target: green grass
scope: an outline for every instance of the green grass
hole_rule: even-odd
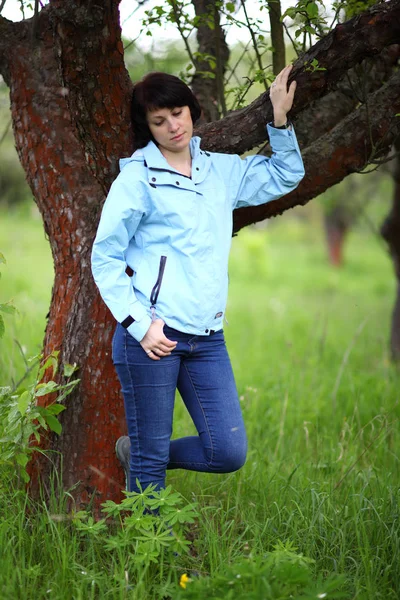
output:
[[[280,542],[291,542],[299,552],[314,560],[314,577],[337,573],[345,575],[344,598],[372,600],[400,598],[399,469],[398,405],[399,375],[389,360],[388,337],[395,286],[391,263],[379,239],[359,228],[348,237],[345,266],[339,270],[328,266],[322,234],[315,216],[305,223],[286,215],[264,229],[243,232],[233,240],[226,333],[249,438],[249,453],[246,465],[240,472],[224,476],[175,471],[168,474],[168,482],[184,496],[199,503],[200,516],[191,533],[194,539],[191,556],[179,556],[162,572],[178,573],[196,571],[215,578],[229,565],[248,557],[252,561],[270,551]],[[7,598],[160,598],[151,587],[126,588],[126,557],[122,551],[119,563],[91,540],[79,537],[68,521],[56,521],[52,515],[64,514],[63,497],[48,511],[41,506],[25,511],[26,494],[12,491],[12,483],[3,479],[0,491],[0,596]],[[15,337],[30,355],[40,349],[52,284],[51,258],[40,220],[25,209],[20,214],[1,214],[0,227],[1,250],[9,261],[2,271],[0,302],[13,297],[20,314],[6,318],[7,337],[1,341],[0,373],[2,385],[19,378],[24,368]],[[181,402],[177,404],[174,435],[180,436],[194,431]],[[159,570],[153,569],[153,581],[158,583]]]

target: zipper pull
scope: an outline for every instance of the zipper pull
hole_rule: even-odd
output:
[[[152,305],[150,308],[151,312],[152,323],[153,322],[155,321],[157,317],[156,316],[156,311],[155,306]]]

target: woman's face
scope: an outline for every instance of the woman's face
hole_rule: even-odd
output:
[[[169,152],[177,153],[183,151],[188,145],[193,133],[193,125],[190,110],[188,106],[183,106],[170,109],[168,108],[157,109],[147,112],[147,121],[149,128],[161,151],[165,150]]]

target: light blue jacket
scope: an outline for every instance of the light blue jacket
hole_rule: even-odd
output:
[[[129,157],[120,160],[120,173],[112,185],[104,206],[92,252],[92,269],[94,278],[103,299],[118,322],[125,326],[131,335],[139,341],[145,336],[153,318],[161,318],[171,327],[184,332],[205,336],[222,328],[228,289],[228,258],[232,236],[232,213],[235,208],[257,205],[275,200],[293,190],[304,176],[304,167],[294,130],[280,130],[267,125],[273,153],[271,158],[256,155],[241,160],[240,156],[206,152],[200,148],[200,138],[192,137],[190,144],[192,163],[192,179],[171,168],[153,141]]]

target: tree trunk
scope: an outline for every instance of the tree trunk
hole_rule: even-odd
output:
[[[90,252],[104,198],[117,172],[117,158],[131,154],[133,142],[130,131],[129,102],[131,83],[124,65],[117,1],[89,0],[54,0],[40,11],[34,31],[31,20],[13,24],[0,16],[0,70],[9,86],[16,146],[29,183],[43,217],[54,259],[55,277],[50,313],[44,344],[44,355],[59,349],[61,362],[78,363],[81,383],[66,400],[67,408],[61,415],[63,430],[60,437],[49,435],[47,442],[53,461],[39,454],[31,468],[33,492],[37,492],[39,477],[46,485],[54,468],[58,470],[63,462],[63,484],[66,489],[76,486],[73,492],[77,508],[93,502],[95,507],[108,498],[119,500],[124,477],[114,454],[114,441],[125,429],[122,398],[110,357],[114,321],[96,291],[90,270]],[[295,114],[309,105],[310,99],[320,96],[352,66],[367,54],[375,54],[400,37],[400,0],[393,0],[340,27],[307,54],[306,58],[316,56],[329,70],[310,74],[297,62],[298,93]],[[297,191],[276,202],[235,215],[236,228],[280,213],[295,205],[304,203],[363,164],[368,156],[370,139],[365,113],[361,107],[305,151],[307,177]],[[264,124],[271,112],[265,93],[256,103],[204,128],[204,144],[222,151],[242,152],[265,139]],[[373,139],[385,148],[392,138],[387,107],[391,107],[393,114],[400,111],[400,73],[373,95],[374,107],[370,128]]]
[[[273,73],[276,75],[286,66],[286,51],[283,26],[281,19],[282,12],[281,11],[281,4],[280,0],[268,0],[268,5],[271,37],[273,66]]]
[[[111,337],[115,324],[95,288],[90,271],[90,253],[104,196],[117,171],[117,158],[132,148],[128,102],[131,85],[124,66],[118,19],[117,2],[105,9],[100,1],[87,8],[84,3],[70,2],[67,7],[60,1],[45,7],[38,15],[37,38],[32,38],[32,21],[13,24],[14,47],[9,48],[8,67],[12,116],[17,150],[42,216],[54,259],[55,277],[50,312],[43,349],[45,356],[57,348],[62,362],[78,363],[80,386],[66,401],[68,409],[61,416],[63,431],[60,437],[48,436],[48,448],[57,450],[51,461],[59,472],[63,456],[63,483],[66,490],[81,481],[74,493],[78,506],[85,506],[94,496],[102,500],[119,497],[124,477],[116,468],[113,450],[115,440],[125,428],[123,405],[110,355]],[[44,482],[48,482],[53,465],[38,454],[30,472],[36,493],[40,473]]]
[[[393,201],[391,210],[382,227],[382,235],[388,243],[393,262],[397,283],[395,305],[393,311],[392,318],[390,342],[390,347],[393,360],[400,362],[400,142],[398,139],[395,144],[395,150],[397,153],[395,169],[393,174],[394,184]]]
[[[332,266],[337,267],[341,267],[343,264],[343,248],[347,232],[351,226],[347,221],[342,212],[340,206],[324,216],[324,221],[328,251],[329,261]]]
[[[218,120],[220,116],[219,105],[223,115],[226,111],[224,92],[224,76],[229,56],[229,50],[226,43],[224,30],[220,27],[220,14],[215,0],[192,0],[196,15],[200,20],[197,32],[198,50],[200,57],[195,63],[196,72],[192,79],[191,86],[193,92],[196,96],[202,108],[202,115],[199,124]],[[213,57],[215,66],[208,61],[205,56]],[[206,76],[207,72],[212,73],[214,77]],[[213,26],[210,27],[210,20]]]

